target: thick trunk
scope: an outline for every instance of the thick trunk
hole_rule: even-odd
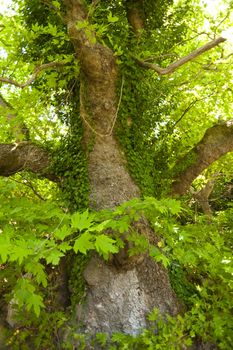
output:
[[[117,68],[114,57],[110,50],[99,45],[82,51],[81,61],[82,69],[81,96],[81,116],[85,130],[84,135],[84,144],[88,152],[89,166],[89,178],[91,190],[90,197],[90,204],[93,209],[98,210],[105,208],[112,208],[123,202],[140,196],[140,191],[130,176],[126,167],[126,158],[112,132],[113,125],[117,117],[117,107],[119,99],[116,95]],[[147,325],[146,316],[156,306],[163,314],[167,313],[174,314],[178,312],[178,303],[169,283],[167,272],[161,265],[154,262],[148,256],[134,260],[134,264],[122,262],[121,257],[108,264],[97,257],[93,257],[85,270],[84,275],[88,288],[86,308],[78,310],[78,314],[84,314],[83,320],[87,331],[93,334],[106,331],[109,335],[113,332],[125,332],[131,334],[136,334]],[[113,263],[117,261],[117,266]]]
[[[89,178],[91,190],[90,197],[90,206],[97,210],[105,208],[112,208],[119,204],[132,198],[140,196],[140,192],[130,176],[126,168],[126,159],[113,134],[113,130],[117,117],[118,106],[120,102],[116,92],[116,83],[119,74],[114,54],[110,49],[96,42],[95,34],[84,29],[78,29],[76,23],[89,19],[82,0],[64,0],[67,10],[67,25],[70,38],[73,43],[81,68],[80,109],[80,115],[83,121],[84,129],[84,146],[88,154],[89,166]],[[84,274],[88,287],[86,307],[78,310],[78,315],[85,315],[81,319],[85,326],[86,330],[93,334],[97,332],[105,332],[109,333],[121,331],[133,334],[138,333],[146,324],[146,316],[154,307],[158,307],[162,313],[177,313],[178,303],[169,283],[167,272],[161,265],[157,264],[148,257],[134,261],[134,264],[118,264],[118,268],[112,263],[106,263],[99,258],[93,257],[86,269]]]
[[[85,312],[85,324],[89,332],[93,334],[97,332],[124,332],[132,334],[136,334],[144,327],[146,327],[146,315],[156,307],[160,309],[163,314],[168,313],[175,314],[178,309],[177,302],[169,284],[167,273],[161,265],[157,264],[148,257],[145,257],[132,265],[127,263],[121,266],[114,266],[114,259],[112,263],[106,263],[99,258],[93,257],[90,262],[85,271],[84,276],[88,286],[87,305]],[[140,195],[140,191],[131,178],[126,168],[126,160],[116,141],[113,136],[102,138],[96,136],[93,148],[89,155],[89,176],[91,187],[91,191],[90,198],[91,206],[98,210],[104,208],[111,208],[123,202]]]

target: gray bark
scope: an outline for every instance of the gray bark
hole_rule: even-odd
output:
[[[46,177],[53,181],[57,180],[55,176],[49,170],[50,161],[48,152],[42,148],[30,142],[23,142],[12,144],[0,144],[0,176],[5,176],[7,177],[24,170],[33,172],[41,176]]]
[[[190,156],[193,155],[194,159],[191,165],[187,166],[185,170],[177,176],[172,186],[172,194],[177,195],[184,195],[187,191],[191,185],[193,181],[198,175],[215,161],[227,153],[233,151],[233,122],[227,122],[225,123],[216,125],[208,129],[202,139],[182,160],[178,162],[178,168],[183,162],[184,166]]]
[[[91,150],[88,154],[89,166],[89,177],[91,189],[90,200],[91,207],[97,210],[105,208],[113,208],[117,205],[140,195],[139,190],[126,169],[126,159],[114,135],[113,128],[117,115],[117,106],[119,99],[116,94],[116,81],[118,77],[118,72],[114,54],[110,49],[92,41],[86,36],[85,31],[77,30],[76,22],[87,18],[81,1],[66,0],[67,10],[67,21],[69,34],[80,61],[81,69],[80,112],[84,127],[84,147],[88,150],[92,144]],[[86,306],[78,308],[77,319],[81,319],[87,331],[93,335],[98,332],[125,332],[131,334],[137,334],[146,324],[146,315],[157,306],[163,314],[168,312],[174,314],[178,312],[178,303],[169,283],[167,272],[161,265],[156,263],[146,256],[128,261],[127,252],[107,263],[97,257],[93,257],[87,267],[84,274],[88,289]],[[150,231],[148,224],[146,230]],[[117,260],[117,267],[114,265]]]

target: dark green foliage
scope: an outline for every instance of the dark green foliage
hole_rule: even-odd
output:
[[[169,272],[169,276],[171,284],[172,287],[179,299],[188,307],[190,307],[192,303],[190,301],[193,296],[198,295],[199,295],[198,291],[194,285],[187,279],[188,275],[179,263],[175,261],[172,261],[170,265],[168,270]]]
[[[23,178],[20,189],[8,181],[1,181],[0,219],[2,227],[0,232],[1,288],[0,292],[8,302],[16,297],[21,327],[14,333],[10,333],[8,343],[10,349],[74,349],[85,349],[85,336],[77,333],[77,327],[61,312],[54,312],[51,270],[58,265],[61,258],[66,254],[69,273],[69,287],[72,294],[71,309],[85,298],[85,286],[82,273],[89,256],[89,251],[94,250],[106,259],[124,245],[121,239],[122,233],[129,232],[128,239],[133,246],[129,252],[132,255],[143,251],[168,268],[173,289],[185,305],[183,316],[162,318],[156,310],[150,315],[151,327],[135,337],[116,333],[111,340],[105,335],[98,334],[95,341],[105,349],[162,349],[182,349],[185,344],[188,348],[198,338],[217,345],[222,350],[230,350],[232,346],[232,256],[232,207],[227,201],[232,199],[231,183],[232,173],[227,180],[222,179],[218,181],[212,197],[214,209],[219,211],[211,225],[189,208],[182,211],[180,203],[170,199],[161,199],[169,190],[173,177],[182,172],[195,161],[195,153],[185,157],[186,153],[199,141],[205,129],[216,122],[216,115],[207,116],[225,99],[207,99],[206,106],[192,102],[203,98],[200,84],[206,90],[206,97],[213,89],[206,74],[199,79],[199,66],[215,67],[212,62],[220,57],[220,49],[211,57],[195,62],[189,72],[189,67],[171,77],[161,77],[137,65],[136,59],[154,62],[164,67],[199,46],[199,41],[189,42],[199,29],[195,22],[204,18],[196,2],[184,1],[175,8],[171,0],[139,1],[141,14],[146,28],[136,37],[127,19],[127,12],[135,1],[102,0],[94,7],[91,0],[86,1],[90,29],[95,31],[98,42],[114,51],[119,68],[118,91],[123,81],[123,92],[115,132],[127,156],[129,169],[144,195],[157,197],[130,201],[112,211],[93,213],[87,212],[89,190],[86,154],[82,148],[82,125],[79,113],[79,67],[73,55],[74,50],[67,35],[65,24],[60,17],[63,12],[62,1],[52,1],[52,9],[47,5],[47,1],[25,0],[21,8],[21,24],[28,32],[17,41],[17,57],[24,63],[31,62],[30,72],[36,66],[48,62],[65,60],[66,65],[59,70],[43,72],[32,85],[32,92],[39,95],[38,100],[49,114],[53,109],[66,132],[56,140],[45,139],[46,147],[52,150],[53,168],[61,180],[59,184],[60,193],[47,183],[38,186],[39,181],[28,175]],[[131,223],[138,220],[141,215],[147,216],[160,240],[156,246],[150,246],[143,236],[131,231]],[[218,90],[225,86],[229,70],[228,64],[226,71],[216,77],[217,69],[210,72],[212,79],[221,83]],[[32,183],[31,192],[23,187],[24,180],[26,184]],[[230,99],[230,84],[223,98]],[[190,105],[194,106],[194,114],[187,115]],[[5,317],[5,299],[0,304]],[[189,41],[186,52],[183,47],[185,40]],[[224,113],[228,113],[229,106],[224,106]],[[104,234],[108,228],[112,236]],[[196,82],[200,86],[195,91]],[[21,97],[28,98],[22,92]],[[178,159],[183,159],[175,166]]]

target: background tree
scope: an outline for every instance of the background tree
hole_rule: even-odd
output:
[[[170,1],[89,1],[77,0],[51,1],[14,1],[15,7],[11,16],[2,16],[2,77],[2,94],[0,98],[1,116],[4,126],[1,131],[0,160],[0,175],[11,178],[2,180],[7,189],[3,192],[4,202],[2,213],[8,213],[4,220],[6,236],[3,236],[2,261],[5,272],[8,259],[24,277],[19,280],[17,272],[12,281],[6,283],[4,294],[15,285],[13,296],[21,308],[25,304],[38,315],[43,305],[41,296],[37,294],[31,274],[48,291],[45,273],[45,263],[56,265],[61,262],[56,273],[48,272],[50,282],[55,284],[55,292],[49,295],[46,305],[48,310],[53,298],[57,302],[51,308],[55,310],[79,303],[74,317],[90,334],[120,332],[135,335],[148,326],[147,315],[156,306],[162,314],[176,315],[183,310],[183,303],[172,289],[166,265],[168,250],[173,263],[178,258],[191,267],[189,272],[195,286],[194,268],[201,263],[193,258],[191,247],[188,259],[184,255],[185,246],[180,252],[171,238],[175,233],[168,225],[171,216],[179,213],[175,201],[167,202],[131,202],[124,207],[125,202],[144,196],[164,197],[186,195],[195,179],[194,188],[198,192],[212,174],[222,171],[222,161],[215,163],[223,154],[230,163],[233,144],[233,133],[231,120],[232,106],[226,103],[232,93],[231,47],[220,33],[231,24],[231,4],[223,4],[223,13],[215,13],[213,19],[202,5],[188,1],[174,3]],[[106,261],[94,254],[89,260],[83,272],[86,285],[86,304],[81,306],[80,289],[75,280],[83,286],[80,271],[85,259],[81,256],[65,255],[71,249],[80,254],[95,249]],[[153,229],[156,223],[150,211],[153,206],[164,227],[163,235],[156,225],[156,235]],[[101,213],[95,217],[85,211],[81,214],[66,214],[88,208]],[[113,218],[100,210],[113,209],[123,204]],[[23,185],[27,187],[26,200],[20,199],[17,205],[12,201],[24,195]],[[78,231],[79,235],[72,246],[68,237]],[[29,234],[17,242],[23,226]],[[188,236],[196,236],[191,228],[187,228]],[[16,240],[16,253],[11,245],[11,240]],[[49,179],[56,184],[40,180],[36,177]],[[10,195],[12,181],[17,184]],[[194,335],[204,336],[199,328]],[[201,275],[202,271],[196,284],[203,284]],[[38,201],[44,203],[38,212]],[[19,212],[13,222],[14,210]],[[167,220],[166,224],[161,217],[162,212]],[[184,222],[189,223],[190,217],[185,217]],[[8,316],[8,323],[15,323]],[[31,228],[30,221],[37,225]],[[177,339],[177,348],[182,345]],[[37,252],[32,259],[33,249]],[[98,233],[92,237],[91,231]],[[187,337],[187,347],[191,340]],[[45,250],[39,251],[42,244]],[[17,232],[16,239],[12,230]],[[205,230],[204,223],[201,232]]]

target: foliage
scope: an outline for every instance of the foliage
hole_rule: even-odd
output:
[[[107,210],[96,213],[87,211],[71,214],[65,213],[52,203],[33,203],[26,199],[21,199],[15,208],[12,203],[11,198],[8,198],[8,206],[1,207],[1,220],[3,227],[1,234],[1,264],[4,270],[11,266],[15,266],[15,277],[8,280],[7,273],[4,278],[8,286],[8,295],[19,311],[19,320],[22,312],[33,311],[37,317],[45,306],[42,300],[42,294],[47,285],[48,277],[45,270],[45,264],[57,266],[62,256],[72,249],[85,255],[91,250],[95,250],[107,260],[112,253],[117,253],[124,244],[122,237],[125,232],[129,232],[127,239],[133,244],[128,254],[149,253],[156,261],[160,262],[170,269],[172,275],[180,270],[181,278],[173,280],[173,285],[178,294],[186,304],[187,311],[182,317],[174,318],[169,317],[166,323],[156,312],[148,318],[156,323],[138,337],[134,338],[124,335],[113,335],[112,342],[117,344],[117,349],[149,349],[156,345],[158,349],[168,347],[179,350],[181,343],[190,345],[196,336],[201,337],[204,341],[217,343],[221,349],[230,349],[232,324],[230,323],[232,282],[231,278],[232,268],[231,245],[228,241],[228,237],[232,234],[231,209],[228,215],[220,215],[212,225],[205,224],[200,216],[200,222],[184,226],[178,223],[181,210],[180,202],[170,199],[157,200],[151,197],[147,197],[143,200],[135,199],[121,205],[113,211]],[[142,214],[148,218],[154,228],[159,239],[156,246],[150,244],[143,235],[137,235],[132,222],[139,220]],[[112,233],[110,237],[104,233],[110,229]],[[26,331],[23,336],[28,336]],[[43,221],[40,214],[43,213]]]
[[[134,1],[85,1],[89,19],[77,24],[92,40],[110,48],[115,54],[119,70],[118,90],[123,80],[123,92],[115,132],[127,157],[129,170],[142,191],[144,199],[136,199],[121,205],[113,210],[107,210],[96,213],[87,209],[89,192],[87,160],[82,147],[82,123],[79,113],[80,69],[64,23],[61,18],[64,14],[63,1],[13,0],[15,10],[1,16],[1,74],[24,83],[37,66],[54,61],[64,62],[63,68],[43,71],[31,85],[21,90],[11,86],[1,86],[1,92],[10,105],[8,110],[0,109],[0,138],[3,143],[16,142],[15,129],[24,125],[29,132],[30,141],[45,146],[52,155],[54,173],[62,179],[58,187],[29,173],[22,173],[0,181],[0,251],[1,285],[0,290],[2,315],[6,315],[5,304],[11,305],[14,320],[22,325],[8,334],[8,347],[12,349],[30,349],[85,348],[85,336],[77,333],[77,329],[63,312],[51,306],[54,298],[53,277],[62,258],[66,257],[70,264],[70,290],[73,295],[72,307],[85,298],[85,286],[81,276],[90,252],[94,251],[107,260],[123,248],[127,239],[130,244],[129,255],[147,254],[168,269],[173,288],[184,305],[184,315],[164,320],[156,310],[150,315],[148,328],[136,337],[116,333],[111,340],[99,333],[95,341],[104,348],[115,349],[181,349],[185,344],[188,348],[200,338],[207,343],[216,343],[220,349],[230,350],[233,337],[231,292],[232,294],[232,205],[228,203],[232,198],[232,154],[228,154],[210,167],[192,186],[196,190],[214,174],[219,174],[211,198],[211,203],[215,213],[211,224],[191,205],[167,198],[173,178],[195,160],[195,155],[186,156],[187,152],[196,145],[210,126],[232,119],[232,46],[229,42],[224,49],[216,48],[178,70],[171,76],[161,77],[138,66],[136,59],[156,63],[164,67],[197,48],[225,30],[232,23],[232,1],[223,1],[219,11],[208,11],[201,1],[155,1],[145,0],[140,10],[146,24],[139,36],[135,36],[127,18],[129,9],[134,6]],[[143,233],[139,235],[133,224],[145,215],[157,236],[157,245],[151,244]],[[15,116],[9,120],[9,110]]]

